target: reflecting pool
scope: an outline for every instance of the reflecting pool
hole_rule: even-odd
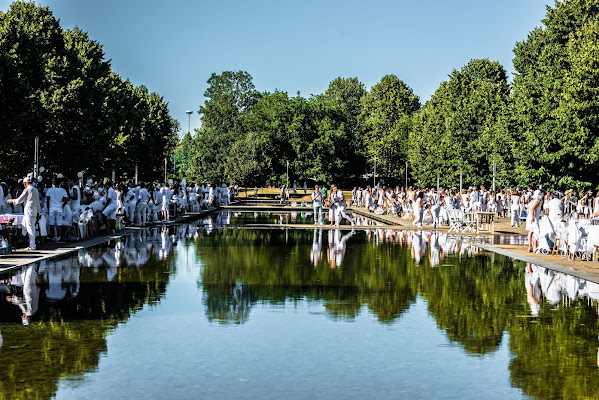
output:
[[[283,211],[247,211],[235,210],[223,211],[211,214],[201,220],[202,225],[210,227],[216,227],[242,225],[262,225],[266,224],[277,225],[301,225],[303,224],[314,225],[314,215],[311,208],[298,208],[298,211],[293,211],[289,212]],[[353,213],[357,225],[364,226],[383,226],[384,224],[370,218]],[[324,218],[327,213],[322,213]],[[347,225],[347,220],[343,222]],[[324,222],[328,224],[328,220]]]
[[[599,398],[597,303],[599,284],[479,251],[471,239],[423,231],[403,231],[375,228],[366,230],[209,228],[202,224],[149,229],[68,258],[40,263],[0,277],[0,399],[27,398],[91,399],[106,398],[357,398]]]

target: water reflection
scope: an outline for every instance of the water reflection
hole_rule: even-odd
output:
[[[106,335],[120,323],[125,322],[144,305],[158,303],[164,294],[169,277],[174,270],[172,255],[167,254],[173,243],[167,231],[168,244],[157,241],[162,233],[146,230],[96,249],[80,250],[76,256],[63,259],[45,261],[22,268],[0,278],[0,358],[4,362],[0,372],[0,399],[31,397],[26,392],[37,398],[50,398],[54,395],[59,377],[80,375],[96,368],[100,357],[106,350]]]
[[[202,303],[198,313],[216,324],[241,325],[249,321],[256,306],[281,310],[301,302],[321,303],[328,318],[334,321],[354,321],[361,315],[372,315],[383,325],[399,324],[413,305],[424,300],[429,314],[446,337],[470,355],[478,357],[495,353],[507,336],[510,353],[509,368],[511,385],[522,389],[526,395],[543,398],[557,398],[579,396],[599,398],[598,317],[599,284],[529,264],[524,264],[502,256],[490,256],[478,252],[475,238],[465,238],[432,231],[405,231],[374,227],[366,230],[310,229],[214,229],[227,218],[218,222],[146,229],[103,247],[79,252],[76,257],[49,261],[24,268],[0,280],[0,357],[5,363],[0,372],[0,398],[19,397],[24,385],[39,393],[40,398],[52,398],[59,377],[80,375],[97,367],[100,356],[107,351],[106,336],[120,323],[124,323],[145,305],[155,304],[163,299],[171,276],[177,271],[174,255],[184,242],[197,258],[199,277],[197,283]]]
[[[230,210],[213,213],[201,219],[200,224],[206,226],[211,231],[215,228],[227,226],[260,225],[314,225],[314,219],[313,212],[308,209],[304,209],[298,208],[298,211],[285,212],[279,211],[255,211],[251,212]],[[356,225],[363,226],[385,226],[380,222],[360,215],[354,214]]]

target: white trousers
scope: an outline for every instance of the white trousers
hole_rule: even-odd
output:
[[[440,206],[438,205],[432,205],[431,208],[431,212],[433,219],[433,225],[434,227],[438,227],[440,224],[439,216],[440,214]]]
[[[23,222],[23,226],[27,233],[29,240],[29,247],[33,249],[37,248],[36,247],[35,239],[36,231],[35,226],[36,220],[36,216],[25,215],[22,221]]]
[[[511,211],[511,226],[515,226],[519,227],[520,225],[520,211],[519,207],[515,208],[512,208]]]
[[[340,224],[342,218],[344,218],[349,221],[353,226],[354,222],[354,221],[352,217],[347,215],[346,212],[346,207],[337,207],[335,211],[335,217],[336,225]]]
[[[147,203],[145,202],[139,202],[137,205],[136,209],[137,213],[137,219],[138,223],[142,226],[145,226],[147,219]]]

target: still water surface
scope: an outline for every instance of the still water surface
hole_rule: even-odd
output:
[[[91,399],[106,398],[472,398],[530,398],[599,397],[597,302],[599,285],[495,255],[479,254],[474,246],[442,233],[374,229],[356,231],[231,228],[209,229],[200,223],[169,230],[150,230],[64,260],[45,262],[4,277],[0,289],[0,361],[0,399],[27,398]],[[23,314],[31,315],[28,326],[22,324]]]

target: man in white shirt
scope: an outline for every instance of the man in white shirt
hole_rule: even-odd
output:
[[[147,206],[150,199],[150,195],[143,182],[140,182],[140,188],[138,196],[137,209],[137,219],[140,224],[143,228],[146,224],[147,212]]]
[[[106,225],[107,227],[107,232],[111,233],[114,231],[116,223],[117,199],[116,192],[112,186],[112,182],[106,182],[105,188],[107,188],[106,193],[106,206],[103,211],[102,214],[106,217],[107,221]]]
[[[25,189],[17,199],[12,199],[8,200],[9,203],[18,204],[24,204],[24,214],[23,223],[29,238],[29,246],[27,250],[36,250],[35,235],[35,223],[41,211],[39,200],[39,192],[35,187],[31,185],[31,178],[27,177],[23,181]]]
[[[323,225],[322,214],[323,201],[322,197],[322,193],[319,186],[315,185],[315,190],[311,195],[312,200],[313,204],[314,214],[314,225]]]
[[[548,203],[547,212],[548,210],[548,216],[549,220],[553,223],[554,227],[560,222],[561,222],[563,218],[564,208],[564,204],[560,198],[559,193],[553,192],[551,196],[551,199]]]
[[[64,205],[67,204],[69,199],[66,190],[57,183],[54,183],[52,187],[47,190],[46,196],[49,213],[49,224],[52,232],[53,230],[55,235],[52,241],[59,242],[62,234],[62,213]]]
[[[347,204],[342,191],[338,189],[337,185],[333,185],[332,188],[333,192],[331,194],[330,198],[331,204],[335,204],[336,207],[335,212],[336,213],[335,217],[336,225],[339,226],[342,218],[346,219],[350,222],[352,226],[355,224],[353,217],[346,215],[346,208]]]

